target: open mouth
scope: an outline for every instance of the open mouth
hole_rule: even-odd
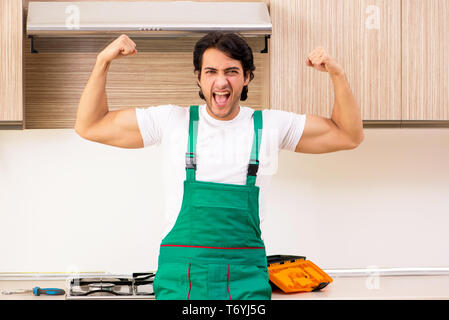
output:
[[[223,107],[226,106],[229,100],[230,96],[230,92],[213,92],[213,96],[215,104],[219,107]]]

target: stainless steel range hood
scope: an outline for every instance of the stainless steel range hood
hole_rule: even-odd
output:
[[[29,2],[26,31],[28,36],[49,37],[77,37],[84,36],[102,37],[125,33],[137,37],[194,37],[201,36],[210,31],[216,30],[237,32],[248,37],[271,36],[272,26],[267,6],[265,2],[205,2],[183,1],[161,2],[97,2]]]

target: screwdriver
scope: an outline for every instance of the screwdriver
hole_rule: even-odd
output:
[[[2,294],[6,295],[15,294],[27,294],[31,293],[36,296],[43,295],[64,295],[65,293],[66,292],[62,289],[56,288],[45,288],[35,287],[32,289],[21,289],[10,291],[2,291]]]

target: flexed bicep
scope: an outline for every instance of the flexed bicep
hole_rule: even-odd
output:
[[[126,109],[117,110],[108,112],[103,118],[89,128],[84,137],[89,140],[100,143],[123,148],[144,148],[143,140],[138,125],[135,108],[124,108]]]
[[[343,131],[339,129],[335,122],[330,119],[314,115],[307,114],[304,130],[300,140],[296,147],[295,152],[313,154],[318,154],[334,152],[344,150],[349,150],[353,149],[357,146]]]

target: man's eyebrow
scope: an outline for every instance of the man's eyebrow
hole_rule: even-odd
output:
[[[223,70],[226,70],[224,71],[236,70],[240,70],[240,68],[236,67],[230,67]],[[218,69],[211,67],[205,67],[205,70],[212,70],[216,71]]]

